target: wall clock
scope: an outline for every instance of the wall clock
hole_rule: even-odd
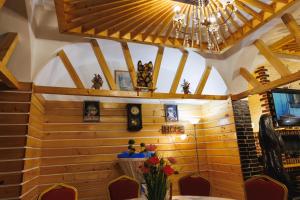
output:
[[[138,131],[142,129],[142,119],[141,104],[127,104],[127,111],[128,121],[127,125],[128,131]]]

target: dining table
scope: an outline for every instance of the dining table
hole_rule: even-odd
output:
[[[173,195],[172,200],[232,200],[234,199],[226,198],[217,197],[207,196],[174,196]],[[130,200],[146,200],[146,198],[144,197],[139,197],[141,198],[136,198]]]

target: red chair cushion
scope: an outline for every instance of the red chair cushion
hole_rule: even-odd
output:
[[[41,199],[44,200],[75,200],[76,194],[76,193],[73,189],[64,187],[60,187],[62,188],[55,188],[47,192],[43,195]]]
[[[181,195],[196,196],[209,196],[210,192],[210,183],[205,179],[201,177],[195,177],[187,176],[189,177],[185,177],[179,180],[180,193]]]
[[[254,179],[254,180],[246,182],[245,184],[245,188],[246,192],[247,200],[264,200],[268,199],[277,200],[284,200],[284,196],[285,192],[284,188],[280,185],[274,182],[269,180],[259,179]]]
[[[136,182],[132,180],[126,178],[122,178],[113,183],[109,185],[109,191],[111,200],[123,200],[127,199],[136,198],[139,196],[139,184]]]

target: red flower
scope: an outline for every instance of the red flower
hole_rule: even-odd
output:
[[[146,174],[150,172],[150,169],[144,166],[141,166],[139,167],[143,174]]]
[[[160,161],[158,157],[156,156],[152,156],[154,157],[150,157],[147,161],[149,164],[154,165],[158,164]]]
[[[170,163],[172,164],[176,164],[177,161],[176,160],[174,157],[169,157],[167,158]]]
[[[147,145],[146,148],[147,151],[154,151],[158,148],[157,147],[156,145],[149,144],[151,145]]]
[[[164,165],[163,171],[165,174],[165,175],[169,176],[173,174],[174,174],[174,170],[170,165],[166,165],[165,167]]]

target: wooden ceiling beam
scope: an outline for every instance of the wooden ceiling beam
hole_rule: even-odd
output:
[[[274,2],[279,3],[283,3],[287,4],[289,1],[290,0],[271,0]]]
[[[186,51],[184,50],[178,67],[173,81],[171,87],[170,92],[168,93],[173,94],[175,94],[177,90],[179,84],[183,71],[184,68],[188,57],[188,51]]]
[[[85,88],[77,73],[69,59],[66,54],[64,50],[62,50],[58,52],[57,55],[60,58],[64,65],[67,71],[74,83],[77,88],[81,88],[81,89]]]
[[[162,61],[164,51],[164,47],[160,46],[159,45],[158,49],[155,62],[154,66],[153,75],[153,89],[156,89],[157,82],[159,74]]]
[[[101,6],[99,11],[91,14],[87,11],[87,13],[83,15],[76,17],[75,17],[65,14],[68,28],[69,29],[75,28],[79,26],[83,26],[84,32],[90,29],[91,29],[99,24],[104,23],[110,20],[111,18],[114,19],[117,17],[126,17],[130,14],[131,10],[132,12],[137,11],[138,13],[139,9],[144,9],[144,5],[139,2],[144,0],[138,0],[130,3],[122,2],[122,5],[117,6],[119,7],[113,6],[105,9]],[[55,0],[58,1],[60,0]]]
[[[7,64],[14,51],[19,40],[18,35],[19,34],[15,33],[9,32],[10,33],[6,33],[0,36],[0,68],[5,67]]]
[[[224,16],[224,13],[223,12],[219,13],[221,14],[221,16],[216,18],[220,20],[222,24],[226,25],[228,27],[228,31],[229,35],[232,35],[233,37],[233,33],[231,29],[230,28],[228,20],[227,22]],[[218,12],[217,9],[218,6],[216,2],[215,1],[211,1],[210,4],[212,8],[215,13]]]
[[[183,39],[182,43],[183,47],[186,41],[185,38],[188,33],[189,33],[190,23],[192,16],[191,17],[192,13],[192,6],[190,6],[187,13],[187,18],[186,25],[183,38]],[[175,39],[176,41],[176,38]]]
[[[6,33],[0,36],[0,80],[8,87],[13,89],[17,89],[20,88],[20,85],[18,81],[14,76],[7,68],[6,66],[15,49],[19,39],[18,38],[18,34],[9,32],[10,33]]]
[[[212,66],[206,66],[206,67],[198,84],[197,88],[195,92],[195,94],[202,94],[202,93],[207,82],[207,81],[212,69]]]
[[[260,52],[269,62],[282,77],[289,75],[291,73],[289,70],[280,59],[275,56],[269,48],[263,41],[259,39],[254,42],[254,44],[258,49]]]
[[[285,14],[281,17],[281,18],[285,25],[286,25],[290,32],[294,37],[299,47],[300,45],[300,27],[297,23],[295,19],[291,14],[287,13]]]
[[[165,2],[163,2],[155,6],[150,7],[146,10],[143,12],[141,12],[136,15],[132,18],[126,19],[120,24],[112,29],[109,28],[108,31],[108,35],[111,35],[117,32],[120,32],[120,37],[122,37],[127,34],[133,31],[137,28],[142,26],[143,27],[142,29],[154,20],[152,17],[155,16],[155,18],[158,18],[168,10],[168,4]],[[157,11],[158,8],[161,11]]]
[[[261,22],[263,21],[263,15],[260,13],[258,13],[251,8],[250,7],[239,0],[235,0],[235,3],[238,8],[249,14]]]
[[[133,87],[136,88],[137,84],[137,79],[135,69],[132,58],[129,48],[127,43],[123,42],[124,43],[121,43],[124,56],[127,66],[131,79],[131,82]]]
[[[166,15],[161,19],[158,20],[154,23],[142,33],[142,39],[144,42],[151,33],[155,33],[155,36],[153,36],[153,41],[160,35],[162,30],[171,22],[172,23],[173,18],[174,14],[173,12],[169,12],[168,15]]]
[[[300,71],[297,72],[292,74],[291,74],[276,80],[265,84],[261,86],[253,88],[253,89],[235,95],[231,95],[232,100],[239,100],[247,97],[250,95],[260,94],[265,92],[290,83],[300,80]]]
[[[238,10],[236,11],[235,12],[236,16],[247,26],[250,28],[252,28],[253,27],[251,22]]]
[[[278,49],[279,49],[286,44],[290,42],[294,41],[294,36],[290,34],[291,35],[286,36],[270,45],[269,48],[273,50]]]
[[[85,32],[89,30],[94,28],[97,29],[96,33],[101,32],[101,30],[104,30],[111,27],[112,26],[122,22],[122,20],[126,19],[135,15],[147,9],[148,6],[155,5],[157,0],[151,0],[151,1],[141,4],[136,5],[138,6],[132,6],[121,9],[121,11],[117,12],[107,12],[109,13],[100,12],[99,14],[104,15],[102,16],[93,16],[94,20],[90,20],[86,18],[82,18],[86,21],[82,24],[83,26],[83,31]]]
[[[97,40],[96,39],[92,39],[91,42],[90,42],[95,55],[105,77],[109,87],[112,90],[116,90],[117,88],[116,84],[115,83],[114,79],[108,66],[105,59],[103,54],[101,50]]]
[[[20,87],[20,85],[18,81],[15,77],[6,67],[2,67],[1,69],[0,67],[0,78],[4,84],[8,87],[12,89],[19,89]]]
[[[184,94],[177,94],[161,93],[139,92],[139,93],[132,91],[122,91],[104,90],[84,89],[72,88],[44,86],[35,86],[34,84],[33,88],[33,92],[37,94],[59,94],[64,95],[87,96],[107,97],[126,98],[131,98],[154,99],[192,99],[215,100],[227,100],[229,96],[225,95],[206,95]]]
[[[240,68],[240,74],[251,86],[255,88],[256,87],[260,87],[261,85],[261,84],[249,71],[245,68]]]
[[[115,1],[107,0],[106,1],[92,5],[87,5],[81,8],[68,8],[71,9],[65,12],[68,17],[66,18],[74,19],[83,17],[87,17],[89,15],[93,15],[93,14],[98,12],[98,11],[113,12],[123,8],[123,9],[127,7],[127,5],[129,6],[133,6],[138,4],[141,1],[137,1],[133,2],[130,0],[119,0]],[[111,9],[117,9],[115,10],[109,10]],[[129,3],[132,2],[132,4]]]
[[[253,0],[239,0],[242,2],[247,3],[264,11],[271,12],[269,13],[274,13],[274,9],[273,4],[269,4],[271,5],[261,2],[263,1]]]
[[[223,7],[222,3],[218,0],[216,0],[216,1],[218,5],[221,9],[220,9],[222,14],[226,17],[227,20],[229,17],[229,20],[235,28],[236,30],[237,31],[241,33],[242,35],[242,30],[241,28],[234,19],[233,17],[230,17],[230,13],[228,13],[228,10],[223,9]],[[233,10],[232,12],[234,12]]]
[[[166,6],[165,9],[161,9],[156,15],[153,15],[149,17],[133,29],[129,32],[131,32],[131,39],[135,39],[139,34],[144,32],[145,30],[149,29],[153,31],[153,29],[155,29],[159,23],[160,23],[164,20],[166,16],[174,15],[173,8],[169,6]],[[123,34],[121,30],[121,35]]]
[[[169,26],[167,30],[163,39],[163,43],[165,44],[167,42],[169,37],[170,37],[170,35],[174,28],[172,21],[169,25]],[[185,8],[180,11],[180,14],[184,14],[187,10],[188,11],[191,6],[189,5],[188,4]]]
[[[6,0],[0,0],[0,8],[2,8]]]

